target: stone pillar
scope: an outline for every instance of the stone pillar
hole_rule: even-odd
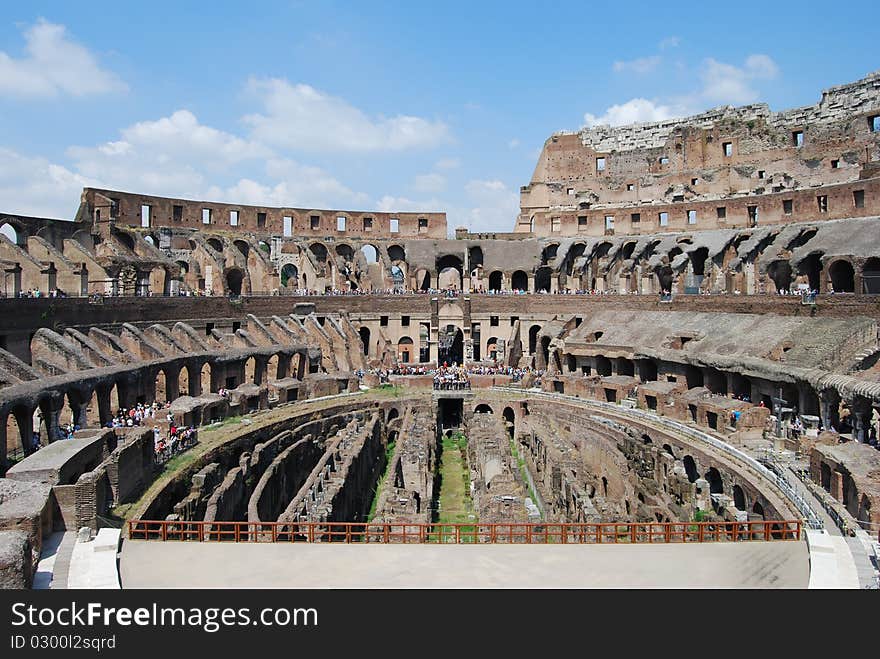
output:
[[[49,443],[59,440],[59,419],[61,408],[55,400],[49,399],[42,402],[39,407],[42,418],[41,440],[43,437],[45,431],[45,440]]]
[[[7,430],[8,414],[2,414],[0,417],[0,468],[5,468],[8,466],[7,459]]]
[[[556,293],[560,290],[559,281],[559,276],[558,274],[554,276],[551,276],[550,283],[550,293]]]
[[[872,410],[871,404],[870,400],[860,396],[856,396],[852,404],[850,405],[851,415],[853,422],[853,439],[857,442],[862,443],[866,443],[868,438],[868,431]]]
[[[110,404],[110,389],[107,387],[98,387],[95,393],[98,404],[98,414],[99,424],[102,428],[112,419],[113,413]]]
[[[836,428],[838,417],[838,407],[840,399],[839,395],[836,390],[830,389],[825,389],[820,392],[820,414],[823,426],[826,430],[830,429],[833,424]]]
[[[436,326],[430,326],[429,345],[429,361],[434,365],[438,364],[439,352],[438,348],[439,336],[439,328]]]

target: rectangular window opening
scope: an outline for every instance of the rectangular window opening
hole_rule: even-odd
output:
[[[634,191],[634,184],[630,183],[626,186],[627,191]]]
[[[827,195],[818,195],[817,198],[818,211],[821,213],[826,213],[828,209],[828,204]]]
[[[150,227],[151,219],[151,206],[147,205],[141,205],[141,227]]]
[[[172,217],[173,221],[178,222],[182,221],[183,209],[182,205],[174,205],[172,208]]]
[[[659,225],[662,226],[668,226],[668,213],[666,212],[662,212],[660,213],[659,214]]]
[[[405,327],[411,326],[410,325],[410,316],[405,315],[401,317],[401,325]]]
[[[733,153],[733,147],[732,142],[725,142],[722,144],[723,152],[724,157],[731,157]]]
[[[205,225],[209,225],[211,222],[211,209],[207,208],[202,208],[202,223]]]
[[[366,231],[371,231],[373,226],[373,219],[370,217],[364,217],[363,220],[363,230]]]
[[[793,211],[793,200],[783,200],[783,213],[786,215],[791,215]]]
[[[389,317],[387,316],[380,316],[380,326],[384,327],[388,327]]]
[[[557,232],[561,231],[561,217],[551,217],[551,232]]]
[[[238,226],[239,220],[239,210],[231,210],[229,214],[229,218],[230,226]]]
[[[266,224],[266,220],[267,214],[265,213],[258,213],[257,216],[257,227],[260,228],[265,228]]]
[[[868,122],[870,132],[880,132],[880,115],[873,115],[868,117]]]
[[[753,226],[757,225],[758,219],[758,206],[748,206],[747,208],[750,225]]]
[[[687,213],[687,223],[692,225],[697,223],[697,215],[696,210],[688,210]]]
[[[725,219],[726,217],[726,207],[717,207],[716,210],[717,219]]]
[[[832,169],[836,169],[840,168],[840,160],[838,159],[832,159],[830,163]]]
[[[604,171],[606,166],[606,159],[603,157],[600,157],[596,158],[596,167],[597,171]]]
[[[490,316],[490,326],[498,326],[499,324],[499,317],[497,316]]]
[[[792,144],[797,147],[803,146],[804,142],[804,132],[801,130],[797,131],[792,131]]]
[[[578,229],[580,230],[584,230],[587,228],[588,224],[588,218],[585,216],[578,216]]]
[[[343,232],[346,231],[346,223],[347,219],[343,216],[337,216],[337,231]]]
[[[631,223],[635,224],[636,223],[640,223],[640,213],[632,213],[631,216]]]
[[[865,190],[854,190],[853,194],[854,208],[865,208]]]
[[[311,230],[318,230],[320,227],[320,215],[310,215],[310,226]]]
[[[391,219],[390,220],[390,232],[393,233],[398,233],[399,231],[399,219],[393,218]]]
[[[293,220],[292,216],[283,216],[283,237],[292,237],[293,229]]]

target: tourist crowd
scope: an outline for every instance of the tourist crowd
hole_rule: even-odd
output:
[[[198,433],[197,429],[192,427],[178,427],[172,419],[167,434],[163,435],[158,425],[154,426],[153,430],[154,436],[154,447],[157,463],[163,463],[175,455],[189,449],[197,443]]]

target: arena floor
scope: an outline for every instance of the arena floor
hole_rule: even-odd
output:
[[[481,546],[455,545],[312,545],[135,541],[124,540],[120,569],[123,588],[806,588],[809,580],[809,559],[806,541],[648,545],[503,545]]]

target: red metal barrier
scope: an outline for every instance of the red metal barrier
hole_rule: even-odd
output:
[[[802,536],[802,520],[729,522],[599,523],[445,524],[401,524],[338,522],[245,522],[163,521],[131,520],[127,524],[129,539],[149,540],[317,543],[321,542],[395,544],[617,544],[747,541],[800,540]]]

